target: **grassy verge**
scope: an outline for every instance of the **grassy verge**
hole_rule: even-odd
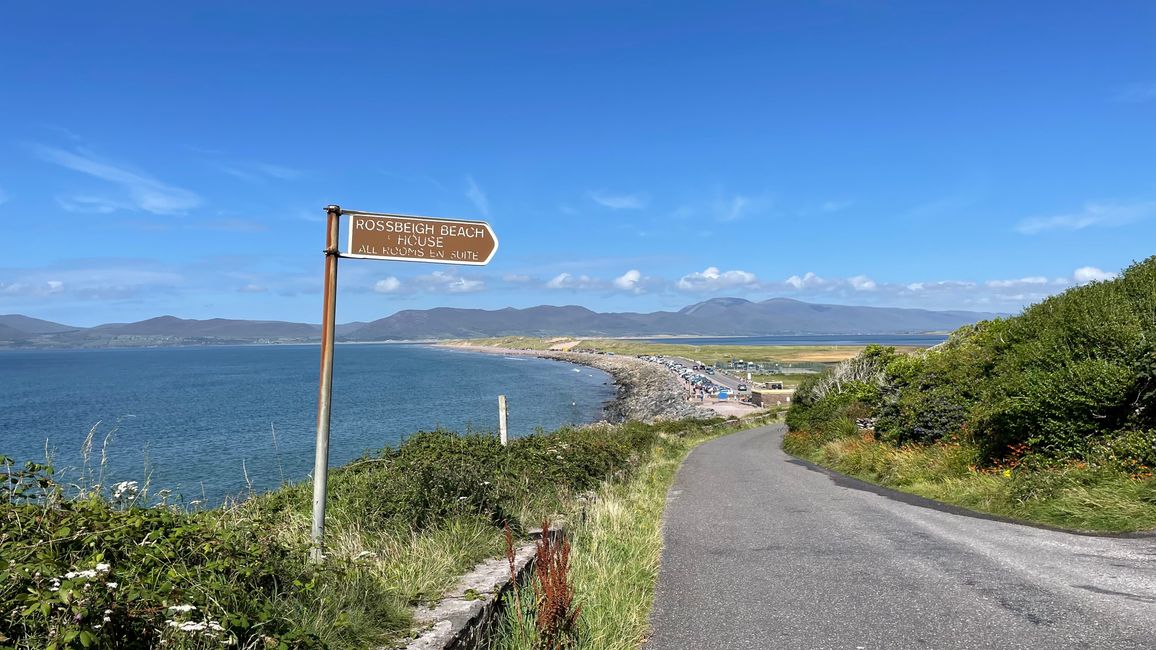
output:
[[[980,468],[981,451],[973,446],[951,443],[893,445],[858,430],[853,420],[842,420],[818,427],[816,431],[792,431],[784,437],[783,449],[799,457],[867,481],[990,514],[1079,531],[1116,533],[1156,529],[1156,481],[1149,472],[1131,473],[1109,465],[1084,461],[1035,465],[1014,460],[999,466]]]
[[[80,490],[56,479],[49,467],[0,463],[0,648],[177,647],[359,648],[381,645],[408,631],[410,607],[438,598],[467,568],[505,548],[500,525],[509,521],[516,531],[564,508],[580,494],[592,492],[613,476],[625,481],[675,441],[680,424],[629,424],[571,429],[519,439],[504,449],[493,436],[427,432],[414,435],[399,447],[369,455],[331,473],[325,565],[319,567],[306,563],[312,489],[308,483],[289,486],[223,509],[186,511],[138,493],[135,487],[90,485]]]
[[[647,463],[628,479],[604,483],[592,499],[568,503],[564,511],[571,540],[570,571],[575,601],[581,607],[574,647],[591,650],[623,650],[639,648],[648,633],[648,618],[653,601],[662,546],[662,519],[666,495],[680,465],[693,448],[707,440],[757,423],[712,428],[698,428],[664,436]],[[495,646],[501,650],[527,650],[540,647],[533,606],[518,608],[516,603],[531,604],[535,601],[533,589],[526,586],[517,597],[508,597],[505,619]]]

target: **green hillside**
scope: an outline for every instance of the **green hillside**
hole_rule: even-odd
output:
[[[1117,279],[1076,287],[1028,308],[1020,315],[960,328],[942,345],[914,356],[875,346],[824,374],[802,382],[788,416],[788,449],[809,457],[824,458],[834,464],[861,460],[864,437],[857,424],[874,425],[871,453],[904,450],[903,462],[935,452],[940,463],[948,450],[953,459],[934,476],[921,474],[921,481],[970,474],[995,474],[1013,483],[1017,478],[1061,475],[1046,488],[1018,494],[1021,505],[1059,497],[1070,480],[1088,484],[1114,477],[1125,477],[1154,511],[1149,526],[1156,525],[1156,485],[1151,478],[1156,462],[1156,256],[1126,268]],[[884,464],[856,472],[879,482],[900,485],[905,481]],[[1079,527],[1100,527],[1062,514],[1047,521]],[[1137,527],[1117,522],[1107,527],[1124,529]],[[1007,512],[1019,516],[1032,516],[1018,511]],[[983,509],[1002,511],[990,504]]]

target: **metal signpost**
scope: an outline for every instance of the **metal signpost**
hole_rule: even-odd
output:
[[[325,207],[327,215],[320,377],[315,462],[313,481],[313,510],[311,559],[316,562],[322,559],[327,487],[329,439],[337,282],[337,262],[340,257],[402,261],[428,262],[461,265],[486,265],[498,249],[498,241],[489,224],[484,222],[344,210],[335,204]],[[350,217],[347,252],[340,251],[338,246],[340,219],[343,215]]]

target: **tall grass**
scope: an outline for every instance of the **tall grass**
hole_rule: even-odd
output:
[[[982,512],[1025,521],[1088,532],[1130,532],[1156,528],[1156,479],[1147,473],[1133,474],[1110,465],[1076,461],[1035,465],[1028,461],[986,468],[979,466],[981,451],[977,446],[953,442],[895,445],[875,439],[869,432],[833,436],[821,427],[816,431],[792,431],[785,436],[783,446],[787,452],[866,481]]]
[[[653,603],[663,542],[662,519],[667,493],[683,460],[695,446],[714,437],[770,421],[762,419],[712,428],[689,428],[680,435],[665,435],[648,460],[629,479],[605,482],[595,493],[570,502],[565,509],[569,535],[572,539],[571,568],[576,603],[581,607],[576,647],[585,650],[624,650],[638,648],[647,638],[649,614]],[[529,650],[539,648],[541,640],[536,633],[535,613],[532,607],[519,608],[518,604],[533,603],[534,593],[526,587],[521,592],[507,596],[505,617],[493,647],[499,650]]]

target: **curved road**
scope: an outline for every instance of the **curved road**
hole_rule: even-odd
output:
[[[748,648],[868,649],[897,648],[1102,648],[1109,649],[1156,648],[1156,537],[1111,538],[1074,535],[962,514],[950,508],[821,471],[786,455],[779,447],[785,427],[774,425],[726,436],[700,446],[688,458],[669,493],[664,525],[665,542],[648,650]]]

